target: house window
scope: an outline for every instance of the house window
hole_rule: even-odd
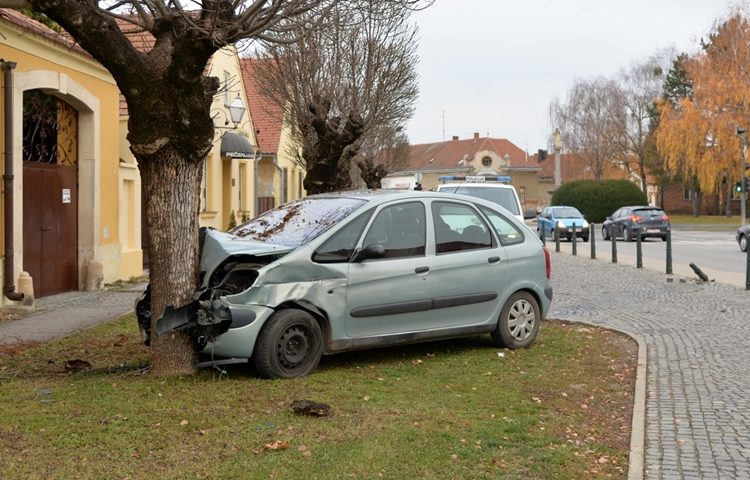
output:
[[[282,171],[281,184],[281,204],[286,203],[288,200],[288,169],[284,167]]]
[[[203,166],[201,192],[201,211],[205,213],[208,209],[207,196],[208,172],[207,164],[208,162],[208,158],[203,160]]]
[[[229,105],[229,82],[232,77],[225,69],[224,74],[224,105]]]
[[[239,211],[247,211],[244,188],[245,190],[247,163],[244,162],[239,164],[239,175],[238,198]]]
[[[693,191],[690,189],[686,187],[683,187],[683,200],[688,201],[692,200],[693,196]]]
[[[482,165],[486,167],[488,167],[492,165],[492,161],[491,157],[487,156],[486,156],[482,158]]]

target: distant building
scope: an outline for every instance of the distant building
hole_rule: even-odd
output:
[[[498,138],[480,137],[480,133],[474,133],[473,138],[461,139],[456,135],[449,141],[415,145],[410,145],[408,160],[405,168],[389,174],[382,182],[382,187],[386,189],[413,189],[418,181],[425,190],[435,189],[438,185],[440,176],[449,175],[484,175],[488,176],[505,175],[510,176],[524,208],[531,208],[545,202],[548,197],[546,186],[541,184],[538,177],[542,167],[524,151],[506,139]]]

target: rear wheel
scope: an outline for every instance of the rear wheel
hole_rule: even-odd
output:
[[[631,234],[627,227],[623,227],[623,237],[624,241],[629,242],[632,240]]]
[[[745,235],[741,235],[739,239],[739,246],[741,251],[743,252],[747,252],[747,236]]]
[[[255,366],[260,376],[268,378],[291,378],[307,375],[317,368],[323,349],[322,331],[314,317],[307,312],[295,309],[278,310],[268,321],[259,334],[253,356]]]
[[[541,320],[541,312],[537,300],[529,293],[522,290],[513,294],[508,300],[502,309],[496,328],[491,333],[493,344],[499,347],[505,347],[511,349],[525,348],[532,344],[538,333]]]

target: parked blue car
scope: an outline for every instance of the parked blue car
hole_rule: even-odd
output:
[[[581,238],[586,243],[589,239],[589,223],[580,212],[575,207],[569,206],[549,206],[542,209],[537,218],[537,235],[541,238],[543,233],[545,238],[550,239],[554,238],[554,231],[557,227],[561,239],[565,239],[572,240],[573,234],[573,225],[575,225],[575,233],[576,237]]]

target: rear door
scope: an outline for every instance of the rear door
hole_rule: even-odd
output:
[[[434,263],[430,273],[429,289],[433,304],[433,312],[428,325],[433,328],[443,328],[473,325],[495,320],[499,294],[505,288],[506,278],[504,274],[506,254],[492,233],[492,228],[476,208],[469,204],[447,201],[432,201],[431,206],[435,252]]]

